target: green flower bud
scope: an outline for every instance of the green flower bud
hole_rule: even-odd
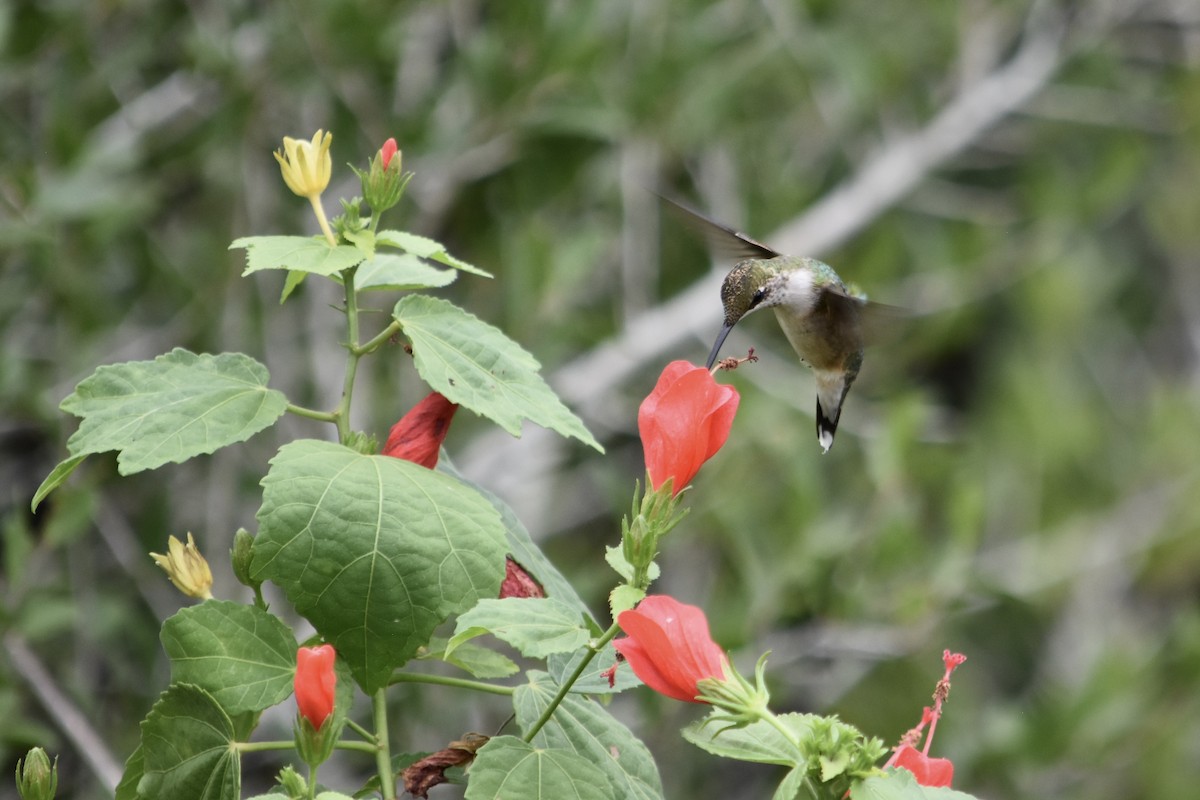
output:
[[[57,783],[56,759],[52,765],[44,749],[34,746],[23,761],[19,760],[16,769],[16,782],[19,795],[24,800],[53,800],[56,793]]]
[[[252,580],[251,573],[252,550],[254,537],[245,528],[239,528],[235,535],[232,548],[230,552],[233,572],[238,581],[249,588],[256,589],[263,582]]]
[[[308,786],[306,780],[290,765],[284,768],[278,775],[277,780],[290,800],[303,800],[308,797]]]

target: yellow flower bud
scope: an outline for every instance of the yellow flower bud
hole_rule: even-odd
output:
[[[174,536],[169,537],[169,553],[165,555],[153,553],[149,554],[167,574],[169,578],[181,592],[188,596],[204,600],[212,598],[211,589],[213,579],[209,565],[196,547],[193,536],[189,531],[186,546]]]
[[[301,141],[285,136],[283,140],[283,147],[273,153],[280,165],[283,178],[289,189],[299,196],[311,199],[320,195],[329,184],[332,168],[330,149],[332,134],[318,130],[311,141]]]

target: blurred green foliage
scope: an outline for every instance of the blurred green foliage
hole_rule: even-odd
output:
[[[313,423],[290,419],[244,446],[126,480],[97,456],[33,517],[27,499],[62,454],[74,422],[56,406],[97,364],[149,358],[174,348],[248,352],[272,369],[272,385],[306,406],[332,407],[341,382],[335,291],[310,281],[280,308],[280,275],[240,276],[242,254],[225,250],[235,236],[312,231],[308,209],[283,188],[271,151],[283,136],[333,130],[335,177],[326,204],[359,191],[346,162],[361,166],[387,136],[397,137],[415,177],[394,226],[432,236],[497,280],[459,279],[447,295],[526,345],[554,375],[708,273],[705,251],[659,211],[647,187],[688,198],[764,241],[854,174],[867,159],[923,125],[1047,26],[1064,25],[1061,63],[1034,98],[937,164],[915,187],[823,258],[878,299],[928,310],[869,353],[831,454],[821,457],[812,430],[812,383],[766,315],[746,321],[726,350],[753,344],[763,360],[724,377],[744,393],[730,445],[696,478],[689,519],[668,539],[661,590],[706,607],[717,637],[745,667],[768,647],[776,710],[829,711],[890,742],[916,723],[939,674],[943,647],[967,652],[933,750],[956,762],[956,784],[988,798],[1192,798],[1200,771],[1200,163],[1200,17],[1191,3],[815,0],[231,3],[57,2],[0,4],[0,249],[0,439],[1,621],[43,659],[50,682],[100,730],[118,762],[134,748],[139,721],[167,680],[157,625],[181,603],[144,553],[191,529],[215,565],[218,597],[239,591],[222,557],[238,525],[251,526],[267,458],[290,437],[327,435]],[[627,382],[595,374],[586,419],[610,449],[604,458],[572,444],[563,462],[505,493],[533,532],[601,610],[608,580],[597,566],[642,468],[634,423],[637,403],[669,359],[702,359],[710,342],[636,359]],[[638,693],[618,700],[658,757],[669,796],[762,797],[779,777],[769,768],[719,763],[677,737],[695,710]],[[11,764],[33,743],[58,754],[62,796],[103,796],[102,786],[40,699],[37,680],[0,655],[0,762]],[[507,716],[503,704],[402,688],[399,748],[435,750],[467,729],[494,730]],[[424,393],[406,357],[396,347],[366,367],[357,425],[379,435]],[[461,415],[446,445],[465,473],[486,483],[500,473],[478,456],[496,441],[487,425]],[[544,450],[528,427],[507,468],[536,466]]]

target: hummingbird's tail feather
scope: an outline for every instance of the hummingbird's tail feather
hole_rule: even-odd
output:
[[[828,452],[833,443],[840,415],[840,405],[835,409],[832,418],[826,414],[819,397],[816,404],[816,428],[818,441],[824,453]]]

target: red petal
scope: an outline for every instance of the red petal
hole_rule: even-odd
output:
[[[416,405],[392,427],[382,454],[410,461],[431,469],[436,466],[440,447],[448,431],[451,421],[458,406],[437,392],[433,392]]]
[[[949,759],[941,758],[932,758],[920,752],[910,745],[904,745],[896,751],[896,756],[892,762],[894,766],[905,768],[912,772],[920,785],[934,787],[950,787],[953,775],[953,764]]]
[[[674,478],[673,487],[676,493],[688,485],[702,464],[726,442],[738,402],[737,392],[731,387],[718,385],[707,370],[682,361],[675,361],[665,368],[655,388],[639,408],[639,431],[643,444],[646,463],[652,486],[657,489],[669,478]]]
[[[651,596],[644,599],[635,610],[623,612],[617,620],[629,637],[618,641],[618,649],[629,661],[638,677],[653,689],[674,698],[694,702],[697,692],[696,683],[703,678],[723,679],[725,672],[726,657],[720,647],[712,641],[703,611],[696,607],[681,603],[668,596]]]
[[[397,141],[393,138],[389,138],[384,144],[380,152],[382,160],[382,166],[386,171],[392,158],[398,150]]]
[[[334,709],[336,693],[336,675],[334,668],[336,653],[331,645],[326,644],[315,647],[301,647],[297,652],[297,665],[294,684],[297,705],[301,714],[311,723],[314,729],[319,729]]]

